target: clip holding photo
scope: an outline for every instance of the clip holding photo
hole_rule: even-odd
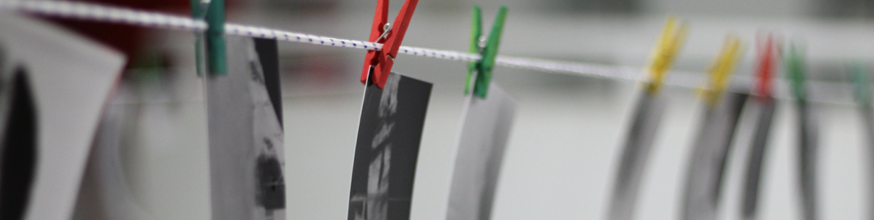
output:
[[[702,96],[710,107],[717,105],[723,93],[729,85],[731,77],[738,63],[742,57],[744,52],[743,44],[738,36],[734,35],[728,35],[718,55],[714,60],[710,67],[710,79],[706,88],[701,89]]]
[[[669,71],[676,57],[688,34],[688,30],[686,24],[673,17],[669,17],[666,22],[656,46],[651,56],[650,64],[648,65],[649,81],[646,87],[648,93],[652,95],[657,94],[663,84],[666,73]]]
[[[371,42],[384,44],[381,50],[370,50],[367,52],[360,79],[361,83],[367,85],[369,79],[380,89],[384,88],[390,73],[409,24],[416,7],[418,0],[406,0],[393,24],[387,22],[389,0],[378,0],[370,35],[369,40]]]
[[[492,74],[496,61],[504,24],[506,19],[506,15],[508,10],[506,6],[502,6],[499,10],[491,31],[487,38],[482,33],[482,23],[481,10],[479,6],[474,6],[473,11],[473,17],[472,34],[470,48],[471,53],[481,54],[481,58],[479,61],[471,62],[469,64],[465,85],[465,94],[469,94],[472,86],[475,95],[481,98],[485,98],[488,93],[488,89],[491,82]]]

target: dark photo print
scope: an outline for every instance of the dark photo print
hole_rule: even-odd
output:
[[[724,94],[717,106],[707,105],[702,123],[698,131],[693,147],[687,173],[684,191],[683,220],[713,220],[718,219],[718,214],[721,198],[721,194],[725,172],[726,163],[732,150],[736,129],[745,105],[749,95],[729,92]]]
[[[409,219],[411,201],[416,165],[423,127],[431,91],[432,84],[393,73],[389,76],[384,89],[379,89],[374,85],[367,85],[365,92],[360,121],[353,168],[348,219],[353,220],[404,220]]]
[[[620,159],[620,163],[616,172],[611,200],[607,219],[612,220],[632,220],[636,209],[638,192],[641,186],[647,162],[653,147],[654,140],[667,107],[668,101],[666,97],[644,93],[638,99],[633,112],[633,119],[625,137],[622,153]]]
[[[4,96],[1,100],[7,100],[0,104],[0,117],[5,117],[5,124],[0,137],[1,142],[0,149],[0,219],[23,219],[28,204],[34,176],[34,169],[36,162],[36,141],[37,133],[35,108],[27,72],[22,68],[17,68],[11,78],[10,82],[1,84],[9,89],[0,90],[0,95]]]
[[[124,57],[118,53],[66,30],[35,19],[8,13],[0,13],[0,220],[70,219],[72,214],[88,156],[102,110],[116,83],[125,61]]]

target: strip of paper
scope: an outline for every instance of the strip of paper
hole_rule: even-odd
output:
[[[6,179],[16,172],[29,172],[33,179],[16,190],[24,194],[25,201],[5,198],[5,193],[0,192],[4,197],[0,199],[0,219],[21,219],[34,220],[71,218],[88,155],[101,112],[124,64],[124,56],[97,43],[53,25],[11,13],[0,13],[0,47],[3,52],[3,67],[0,71],[0,87],[22,89],[30,94],[31,111],[34,121],[28,126],[16,126],[5,131],[20,130],[31,127],[35,138],[30,163],[4,164],[0,176],[3,180],[0,187],[10,187],[18,178]],[[8,158],[26,155],[7,154],[14,148],[20,148],[28,146],[10,144],[0,148],[4,155],[0,162],[14,162]],[[7,216],[6,204],[20,205],[18,216]],[[7,114],[21,109],[13,104]],[[1,96],[12,95],[12,91],[0,91]],[[4,135],[6,140],[24,134]],[[15,98],[8,97],[3,101],[11,101]]]
[[[756,126],[751,145],[746,168],[746,173],[743,191],[742,204],[742,217],[746,220],[753,220],[757,218],[760,182],[762,175],[764,160],[767,154],[768,146],[768,140],[770,136],[776,104],[774,99],[770,97],[750,97],[756,99],[753,103],[759,110],[756,120]]]
[[[498,177],[512,126],[517,104],[517,100],[495,83],[491,82],[486,99],[482,99],[474,95],[469,95],[466,99],[460,137],[451,184],[447,216],[446,220],[490,220],[491,213]]]
[[[714,107],[708,106],[704,116],[704,120],[694,145],[691,157],[691,161],[687,175],[687,181],[684,189],[683,214],[683,220],[716,220],[720,199],[720,195],[726,163],[731,150],[734,134],[743,108],[748,98],[748,94],[726,93],[718,105]]]
[[[277,70],[278,67],[264,68],[261,64],[278,65],[276,50],[264,49],[276,46],[275,42],[256,40],[243,37],[227,37],[228,55],[228,74],[223,76],[212,74],[205,76],[207,97],[212,213],[212,218],[217,220],[256,219],[285,219],[284,147],[283,131],[280,119],[281,113],[275,102],[278,98],[271,97],[271,92],[278,94],[278,84],[267,79],[278,80],[278,72],[265,70]],[[260,51],[256,49],[258,44],[266,44]]]
[[[804,220],[813,220],[818,219],[818,214],[816,190],[817,168],[817,154],[819,137],[817,116],[814,109],[808,102],[798,100],[796,103],[799,118],[798,149],[799,187],[801,195],[800,200]]]
[[[383,89],[379,89],[374,85],[368,82],[365,90],[353,165],[348,214],[348,220],[404,220],[409,219],[415,173],[419,149],[426,113],[431,92],[432,84],[391,72]]]
[[[639,97],[634,110],[634,117],[628,134],[627,134],[619,166],[611,200],[610,209],[608,215],[608,219],[613,220],[631,220],[634,215],[638,193],[644,172],[645,166],[650,154],[651,149],[663,115],[667,105],[667,100],[661,96],[644,93]]]

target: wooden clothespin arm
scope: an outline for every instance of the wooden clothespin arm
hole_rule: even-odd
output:
[[[709,106],[716,106],[721,96],[721,95],[726,89],[730,81],[730,79],[743,53],[742,44],[738,36],[733,35],[729,35],[726,40],[719,54],[710,66],[710,74],[711,76],[708,88],[704,93],[704,97]]]
[[[646,87],[649,94],[656,94],[660,89],[667,71],[669,71],[683,43],[688,32],[685,24],[681,23],[674,17],[669,17],[662,32],[657,45],[652,55],[648,68],[650,80]]]
[[[225,0],[211,0],[207,9],[205,17],[208,27],[205,35],[206,39],[207,63],[209,73],[216,75],[227,75],[226,45],[224,37],[225,13]]]
[[[387,23],[388,6],[389,0],[379,0],[377,6],[369,41],[384,44],[381,51],[372,50],[368,51],[365,60],[361,76],[361,83],[367,83],[368,76],[377,87],[381,89],[383,88],[390,73],[394,61],[404,37],[417,4],[419,0],[407,0],[392,25]]]
[[[481,98],[485,98],[488,93],[488,90],[492,76],[492,71],[496,63],[496,59],[502,35],[503,27],[506,19],[506,15],[508,10],[506,6],[502,6],[499,10],[491,31],[484,45],[480,45],[480,40],[482,36],[481,28],[482,24],[481,13],[479,7],[475,5],[474,9],[471,45],[471,52],[481,54],[481,60],[477,62],[470,62],[465,87],[466,95],[470,90],[471,82],[474,75],[476,75],[476,79],[473,84],[473,90],[475,95]],[[475,70],[476,74],[473,74]]]
[[[806,68],[804,62],[803,52],[799,50],[796,44],[790,44],[789,49],[786,60],[786,68],[788,72],[788,76],[791,82],[793,94],[794,94],[798,101],[806,102],[807,98],[807,92],[805,87],[806,75]]]
[[[774,36],[769,35],[765,41],[764,45],[759,49],[758,70],[758,79],[757,92],[759,96],[767,98],[773,96],[773,78],[778,55],[774,41]]]

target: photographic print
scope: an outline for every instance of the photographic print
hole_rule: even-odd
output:
[[[759,111],[756,120],[756,126],[749,154],[743,192],[742,215],[745,220],[752,220],[757,219],[757,208],[758,204],[761,175],[766,154],[768,147],[768,141],[770,134],[776,105],[775,100],[771,97],[754,97],[754,105]]]
[[[285,219],[284,148],[278,66],[278,58],[275,40],[267,40],[228,36],[227,41],[227,50],[228,74],[224,75],[207,74],[206,81],[210,167],[212,211],[212,219],[226,219],[230,220],[247,219],[262,220]]]
[[[365,90],[354,157],[348,216],[348,220],[409,220],[413,186],[419,149],[426,113],[431,92],[432,84],[391,72],[383,89],[379,89],[368,81]]]
[[[730,152],[736,128],[741,114],[749,95],[745,94],[726,92],[716,106],[707,105],[703,122],[696,137],[693,148],[684,189],[683,214],[683,220],[713,220],[717,218],[722,182],[727,159]]]
[[[798,122],[799,126],[798,135],[798,159],[800,195],[801,208],[804,220],[813,220],[818,219],[817,199],[816,192],[817,164],[818,134],[818,125],[817,116],[815,110],[810,103],[802,99],[796,100],[796,105],[798,112]]]
[[[101,112],[124,64],[123,55],[77,35],[49,24],[12,13],[0,13],[0,138],[3,142],[0,146],[0,219],[18,220],[71,219],[86,162]]]
[[[864,152],[867,153],[866,169],[862,169],[866,172],[867,187],[874,186],[874,105],[872,105],[871,95],[871,91],[867,83],[856,83],[854,89],[854,97],[858,106],[857,109],[863,125],[862,130]],[[868,82],[870,81],[864,68],[860,65],[854,65],[853,67],[854,71],[850,72],[850,77],[853,81],[862,82]],[[868,191],[866,200],[869,204],[865,207],[874,207],[874,190]],[[865,214],[870,218],[874,218],[874,209],[868,208]]]
[[[638,191],[641,183],[646,163],[648,159],[654,139],[667,105],[667,99],[660,96],[647,93],[643,93],[639,98],[634,110],[633,118],[631,126],[626,137],[625,144],[621,156],[608,213],[608,220],[628,220],[633,219]]]
[[[446,220],[486,220],[490,219],[495,192],[504,154],[512,126],[517,104],[516,98],[507,93],[496,83],[492,82],[485,99],[480,98],[472,94],[467,96],[458,147],[452,179],[449,198],[448,210]]]

